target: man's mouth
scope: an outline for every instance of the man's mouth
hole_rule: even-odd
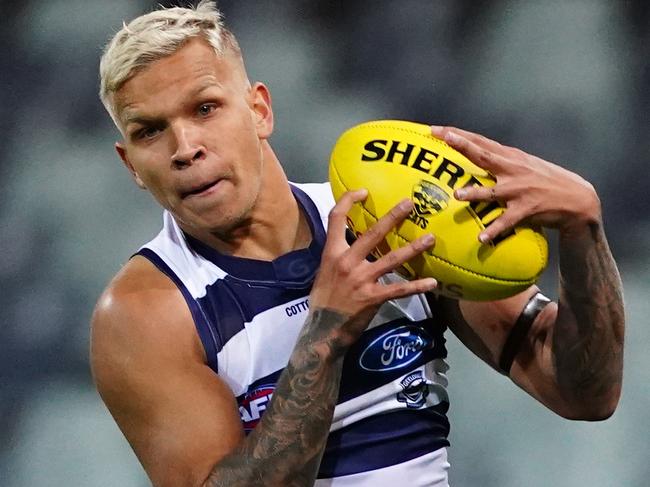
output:
[[[181,195],[183,199],[192,196],[200,195],[208,192],[218,184],[222,179],[216,179],[216,180],[203,184],[192,187],[191,190],[183,191]]]

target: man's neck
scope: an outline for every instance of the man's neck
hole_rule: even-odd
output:
[[[201,240],[222,253],[238,257],[269,261],[294,250],[305,248],[311,243],[312,237],[307,215],[297,202],[289,187],[288,192],[290,199],[286,204],[277,206],[278,209],[272,212],[265,212],[265,218],[259,216],[243,223],[240,227],[232,230],[226,239],[215,234]]]
[[[312,235],[307,215],[298,203],[279,162],[269,148],[262,184],[258,198],[248,218],[224,234],[212,233],[189,228],[182,228],[189,234],[221,253],[238,257],[270,261],[291,251],[307,247],[311,243]]]

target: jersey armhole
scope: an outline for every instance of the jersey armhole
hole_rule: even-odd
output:
[[[142,248],[135,254],[143,257],[150,261],[153,265],[170,278],[181,292],[190,310],[198,334],[205,351],[208,364],[211,369],[218,374],[217,349],[217,341],[213,331],[203,311],[200,306],[180,279],[164,261],[164,260],[149,248]]]

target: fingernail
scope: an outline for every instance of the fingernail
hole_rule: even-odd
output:
[[[464,189],[456,189],[454,193],[455,198],[461,200],[465,198],[467,194],[467,191]]]
[[[489,239],[487,234],[485,233],[481,233],[478,238],[481,243],[487,243]]]
[[[432,244],[434,240],[434,236],[431,234],[426,234],[422,237],[422,241],[425,245],[429,245]]]
[[[438,132],[442,131],[443,127],[441,126],[435,125],[431,125],[430,127],[432,131]]]
[[[426,286],[430,289],[435,289],[433,288],[437,287],[437,283],[436,279],[432,278],[426,278],[425,281]]]

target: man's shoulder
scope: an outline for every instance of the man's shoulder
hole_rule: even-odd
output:
[[[172,343],[180,336],[192,331],[190,313],[180,292],[173,282],[144,257],[136,256],[128,261],[107,286],[98,301],[92,317],[91,354],[112,353],[119,350],[124,350],[144,344],[148,347],[154,347],[158,344]]]
[[[141,301],[151,295],[162,294],[175,291],[175,287],[171,281],[148,259],[140,255],[136,255],[130,259],[126,263],[108,284],[104,292],[100,298],[99,302],[107,301],[105,305],[109,307],[114,307],[118,304],[125,304],[132,305]]]

